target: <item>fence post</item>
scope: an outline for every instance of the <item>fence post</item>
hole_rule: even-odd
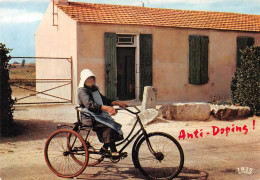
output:
[[[75,104],[74,95],[74,89],[73,86],[74,88],[73,83],[74,83],[73,78],[73,58],[71,55],[71,103],[74,104]]]

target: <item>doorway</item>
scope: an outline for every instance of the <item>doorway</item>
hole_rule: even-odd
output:
[[[116,48],[117,52],[117,98],[121,100],[128,100],[135,99],[135,47],[118,47]]]

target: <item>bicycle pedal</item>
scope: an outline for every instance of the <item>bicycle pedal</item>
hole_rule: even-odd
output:
[[[126,153],[124,153],[120,154],[121,159],[123,159],[127,157],[128,155],[127,151]]]
[[[112,158],[117,159],[123,159],[127,157],[128,155],[128,153],[126,152],[122,153],[118,154],[120,155],[113,157],[112,155]]]
[[[122,156],[121,159],[124,159],[128,156]]]

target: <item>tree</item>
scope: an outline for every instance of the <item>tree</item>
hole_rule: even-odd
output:
[[[230,94],[231,94],[230,98],[233,104],[238,104],[244,106],[249,106],[253,113],[255,114],[259,114],[260,106],[260,46],[251,46],[242,51],[241,62],[241,67],[237,68],[233,78],[232,79],[230,86]]]
[[[22,60],[22,65],[20,66],[24,67],[25,65],[25,59]]]
[[[12,91],[9,82],[8,84],[9,76],[9,67],[10,65],[8,63],[12,56],[8,55],[10,53],[11,49],[7,49],[4,44],[0,43],[0,80],[1,78],[0,85],[0,119],[0,136],[5,136],[9,135],[9,131],[11,130],[11,126],[13,121],[13,114],[12,116],[13,111],[13,107],[14,101],[11,96]]]

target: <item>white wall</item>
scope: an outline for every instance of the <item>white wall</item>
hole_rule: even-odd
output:
[[[36,57],[73,57],[73,67],[74,73],[76,73],[77,61],[77,55],[76,51],[77,47],[76,40],[77,32],[76,34],[77,23],[66,15],[63,11],[59,10],[55,5],[55,12],[58,12],[58,16],[55,16],[55,24],[58,24],[58,26],[53,26],[52,3],[50,3],[42,20],[37,30],[35,37]],[[36,60],[36,79],[44,79],[46,78],[51,79],[71,79],[71,64],[66,60]],[[53,95],[69,99],[71,98],[71,86],[66,86],[47,92]],[[62,83],[37,83],[37,90],[40,91],[62,85]],[[74,80],[73,86],[76,87],[76,79],[72,79]],[[74,96],[76,92],[74,87]],[[47,97],[46,95],[42,97]]]

